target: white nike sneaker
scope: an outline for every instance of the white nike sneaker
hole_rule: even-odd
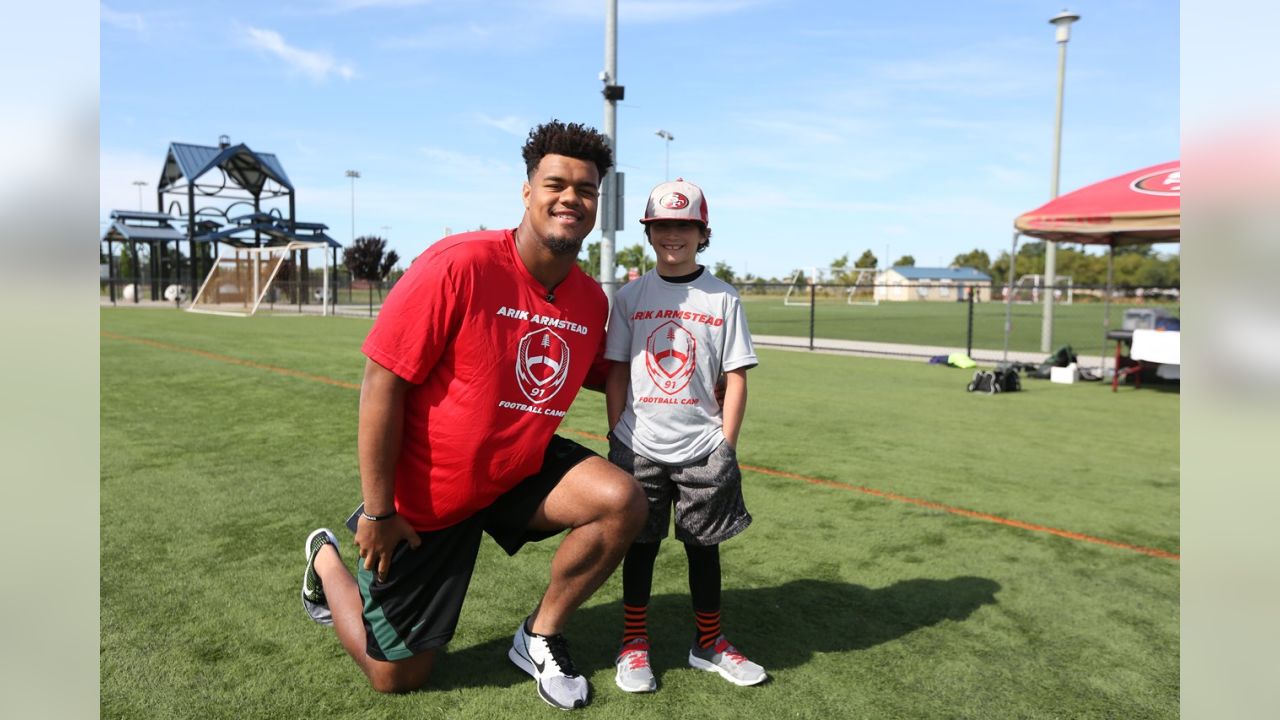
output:
[[[764,682],[768,677],[764,668],[748,659],[721,634],[709,648],[701,648],[695,643],[689,653],[688,662],[691,667],[717,673],[731,683],[741,686],[750,686]]]
[[[651,692],[657,690],[657,683],[649,662],[649,643],[647,638],[636,638],[622,646],[615,660],[615,684],[624,691],[634,693]]]
[[[304,553],[307,561],[302,583],[301,598],[304,609],[315,622],[326,625],[333,625],[332,615],[318,575],[315,570],[314,563],[320,549],[326,544],[331,544],[337,552],[338,542],[332,531],[326,528],[320,528],[309,534],[304,544]]]
[[[539,696],[551,706],[567,710],[585,707],[589,700],[590,686],[586,678],[579,674],[573,664],[568,652],[568,641],[561,635],[538,635],[527,630],[527,618],[520,626],[513,639],[513,645],[508,653],[510,659],[518,667],[536,679]]]

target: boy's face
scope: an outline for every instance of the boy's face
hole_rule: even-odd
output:
[[[685,220],[657,220],[647,224],[649,241],[655,252],[659,273],[668,276],[684,275],[694,272],[697,268],[696,258],[698,246],[704,239],[704,230],[699,222]]]

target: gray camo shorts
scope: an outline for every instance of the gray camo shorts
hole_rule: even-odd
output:
[[[648,521],[634,541],[644,543],[659,542],[667,536],[672,506],[675,506],[675,538],[681,542],[692,545],[705,546],[718,544],[735,536],[747,528],[753,520],[746,509],[742,489],[742,480],[735,450],[726,440],[705,458],[683,465],[666,465],[636,454],[610,433],[609,461],[635,477],[646,493],[649,507]]]

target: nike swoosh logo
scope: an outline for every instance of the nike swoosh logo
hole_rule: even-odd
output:
[[[546,664],[545,662],[539,662],[531,658],[531,661],[537,670],[539,674],[543,674]]]

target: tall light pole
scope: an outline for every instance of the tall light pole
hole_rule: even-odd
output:
[[[605,67],[599,78],[605,83],[602,93],[605,99],[604,110],[604,134],[608,140],[614,156],[614,167],[610,169],[603,180],[603,196],[601,221],[602,235],[600,250],[600,283],[611,304],[615,289],[615,234],[620,224],[620,208],[617,203],[621,194],[618,190],[619,174],[616,169],[618,156],[617,152],[616,103],[624,98],[624,86],[617,84],[617,0],[606,0],[605,57]]]
[[[142,188],[149,184],[143,180],[136,180],[131,183],[138,187],[139,207],[140,212],[144,210],[143,199],[143,192]]]
[[[1067,45],[1070,38],[1070,26],[1081,17],[1064,9],[1063,11],[1048,21],[1056,27],[1055,37],[1059,48],[1056,113],[1055,121],[1051,189],[1051,200],[1059,195],[1059,183],[1065,71]],[[1050,352],[1052,344],[1053,316],[1056,284],[1056,244],[1051,240],[1045,239],[1044,306],[1042,321],[1041,352]],[[1016,258],[1011,258],[1011,273]]]
[[[672,134],[663,129],[659,129],[655,134],[659,137],[664,139],[666,150],[666,158],[664,180],[669,180],[669,154],[670,142],[675,139]]]
[[[347,170],[344,175],[351,179],[351,236],[353,245],[356,237],[355,230],[355,180],[362,176],[357,170]]]
[[[344,175],[351,179],[351,243],[353,248],[356,236],[355,229],[355,180],[361,177],[360,173],[355,170],[347,170]],[[354,283],[354,275],[349,271],[349,302],[352,302],[353,289]]]

